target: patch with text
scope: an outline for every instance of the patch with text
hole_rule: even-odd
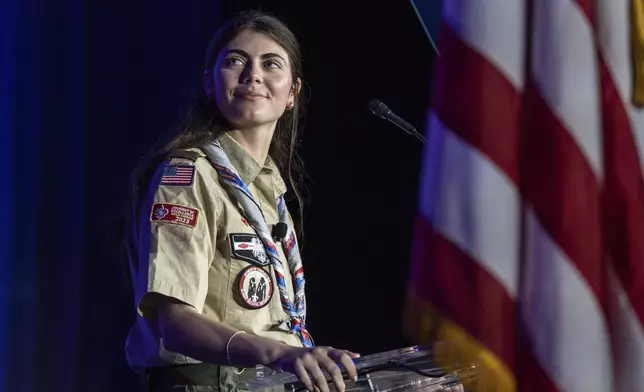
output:
[[[273,283],[269,273],[262,268],[254,266],[249,266],[240,272],[237,284],[238,296],[241,300],[243,306],[250,309],[258,309],[267,305],[271,298],[273,293]]]
[[[192,227],[196,227],[199,210],[195,208],[180,205],[165,203],[154,203],[151,210],[150,221],[160,221]]]

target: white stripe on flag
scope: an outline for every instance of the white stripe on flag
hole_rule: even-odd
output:
[[[463,41],[467,43],[490,62],[497,67],[518,90],[522,90],[524,83],[525,64],[524,66],[525,38],[526,0],[486,0],[482,1],[450,0],[443,3],[443,17],[459,35]]]
[[[602,54],[619,92],[624,106],[629,116],[631,126],[638,149],[642,170],[644,174],[644,110],[631,105],[631,100],[633,89],[633,79],[630,39],[630,6],[631,0],[597,0],[598,33],[597,35]]]
[[[419,211],[431,222],[433,227],[478,262],[505,288],[511,298],[515,298],[517,293],[519,256],[519,215],[520,197],[514,184],[489,158],[447,129],[432,111],[429,117],[429,130],[428,147],[425,151],[420,183],[425,184],[421,188]]]
[[[586,281],[559,247],[545,231],[536,218],[532,209],[528,208],[526,215],[526,248],[523,264],[523,277],[521,291],[521,316],[532,340],[535,355],[543,368],[561,392],[606,392],[611,390],[612,375],[608,331],[603,313]]]
[[[534,22],[532,68],[533,76],[545,100],[574,139],[594,171],[597,179],[601,181],[603,170],[600,119],[600,101],[596,49],[591,26],[576,2],[569,0],[534,0]]]

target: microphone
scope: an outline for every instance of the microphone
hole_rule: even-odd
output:
[[[277,222],[273,227],[271,234],[273,238],[275,241],[279,241],[285,238],[288,230],[288,226],[285,223],[281,222]]]
[[[376,99],[373,99],[369,102],[368,107],[370,110],[376,117],[390,121],[392,123],[401,129],[406,133],[416,137],[424,143],[426,142],[425,138],[418,132],[417,132],[416,128],[400,117],[395,114],[382,102]]]

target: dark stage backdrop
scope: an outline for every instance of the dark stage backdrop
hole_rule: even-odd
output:
[[[168,1],[4,0],[0,6],[0,151],[2,224],[0,228],[0,390],[16,392],[49,391],[138,391],[138,380],[124,362],[124,338],[133,320],[134,304],[114,247],[109,241],[112,225],[124,208],[129,173],[137,161],[161,136],[170,132],[200,86],[203,52],[220,19],[237,10],[259,6],[284,18],[299,37],[303,48],[305,76],[311,101],[303,135],[302,151],[308,174],[308,207],[305,219],[304,260],[307,275],[310,328],[318,345],[333,345],[367,354],[407,345],[400,330],[422,147],[419,142],[371,115],[365,107],[370,98],[379,98],[422,131],[424,127],[433,57],[431,45],[409,2],[388,0],[363,7],[345,2],[262,1]]]

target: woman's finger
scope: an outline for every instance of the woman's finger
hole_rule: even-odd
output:
[[[324,357],[320,358],[319,361],[327,372],[331,377],[335,385],[338,392],[344,392],[346,387],[343,378],[342,372],[339,366],[335,362],[330,355],[331,355],[332,351],[327,353]]]
[[[306,370],[310,376],[315,387],[319,388],[320,392],[330,392],[327,382],[326,378],[323,373],[317,361],[312,361],[306,364]]]
[[[362,356],[358,353],[356,353],[346,350],[341,350],[348,354],[351,358],[356,359],[356,358],[360,358]]]
[[[314,392],[314,386],[308,372],[305,367],[301,361],[295,361],[293,368],[294,372],[298,378],[306,388],[309,392]]]
[[[336,362],[340,362],[346,371],[349,378],[356,382],[357,382],[357,371],[354,362],[353,362],[351,354],[355,354],[344,350],[335,350],[330,353],[330,355]]]

